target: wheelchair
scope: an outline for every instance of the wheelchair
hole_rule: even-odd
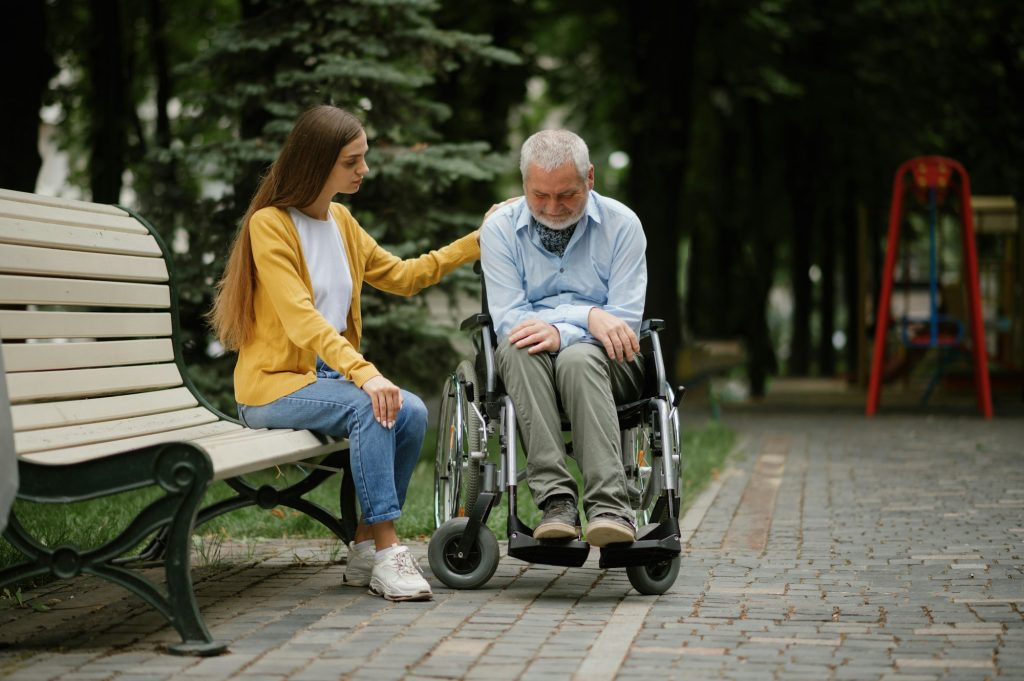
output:
[[[482,312],[465,319],[459,328],[471,334],[476,356],[461,361],[445,381],[439,410],[434,481],[434,506],[436,530],[428,545],[428,561],[434,575],[449,588],[470,589],[482,587],[494,575],[500,558],[499,542],[485,522],[504,494],[508,496],[507,527],[508,555],[531,563],[575,567],[585,564],[591,545],[579,539],[534,539],[533,529],[520,520],[517,509],[518,484],[527,477],[517,463],[518,434],[515,407],[497,375],[495,355],[497,341],[481,276]],[[600,568],[626,568],[630,584],[641,594],[660,595],[669,589],[678,575],[681,549],[678,518],[681,500],[681,445],[678,407],[686,388],[672,389],[667,381],[658,332],[665,324],[652,318],[642,323],[640,339],[645,368],[645,386],[641,399],[617,406],[623,467],[630,504],[636,516],[638,530],[635,542],[608,545],[600,549]],[[563,431],[572,428],[562,414]],[[565,446],[571,456],[571,442]]]

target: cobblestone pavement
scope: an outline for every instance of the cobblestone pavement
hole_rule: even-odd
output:
[[[661,597],[644,597],[631,590],[623,570],[601,571],[594,561],[575,569],[534,566],[503,558],[494,579],[480,591],[453,592],[436,583],[433,602],[392,604],[341,584],[343,550],[330,543],[283,542],[205,548],[212,564],[196,569],[197,590],[206,620],[216,638],[230,641],[230,654],[204,659],[176,657],[161,652],[177,636],[142,602],[92,578],[52,584],[29,595],[47,609],[0,609],[0,677],[30,681],[208,679],[324,681],[334,679],[779,679],[921,681],[943,679],[1024,679],[1024,418],[984,422],[972,417],[864,417],[805,415],[747,414],[729,419],[741,436],[738,451],[715,484],[696,501],[682,523],[689,540],[677,584]],[[425,568],[425,543],[413,547]]]

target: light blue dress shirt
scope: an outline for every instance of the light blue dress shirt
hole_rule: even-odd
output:
[[[577,342],[597,342],[587,331],[589,311],[596,306],[626,322],[638,333],[644,308],[647,280],[645,253],[646,239],[637,215],[622,203],[590,191],[586,209],[562,257],[546,250],[541,243],[525,198],[500,209],[487,219],[481,231],[481,260],[484,272],[489,310],[499,338],[505,338],[516,324],[526,319],[539,319],[555,326],[561,335],[561,350]]]

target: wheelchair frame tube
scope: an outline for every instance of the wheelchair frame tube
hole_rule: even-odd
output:
[[[504,395],[502,399],[505,412],[502,419],[504,447],[502,453],[504,459],[502,467],[505,474],[504,484],[508,487],[509,501],[509,513],[515,516],[517,512],[517,499],[516,495],[518,474],[516,456],[516,413],[514,405],[510,396]]]
[[[667,400],[658,398],[653,399],[656,404],[661,431],[663,465],[664,469],[664,486],[666,490],[676,490],[677,486],[674,457],[675,438],[671,429],[670,409]]]
[[[665,384],[666,380],[666,374],[660,342],[660,338],[658,332],[650,328],[649,332],[652,345],[652,351],[654,355],[656,371],[656,385],[659,386],[658,390],[661,391],[661,386]]]
[[[458,378],[457,374],[453,374],[452,377],[455,388],[455,451],[459,452],[463,451],[463,426],[464,422],[463,405],[463,396],[464,390],[462,385]]]

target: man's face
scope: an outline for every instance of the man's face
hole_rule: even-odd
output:
[[[580,178],[575,166],[571,161],[548,171],[535,164],[529,166],[523,183],[526,200],[533,216],[539,223],[551,229],[560,230],[570,227],[580,219],[585,211],[589,192],[593,188],[594,168],[590,166],[586,180]]]

